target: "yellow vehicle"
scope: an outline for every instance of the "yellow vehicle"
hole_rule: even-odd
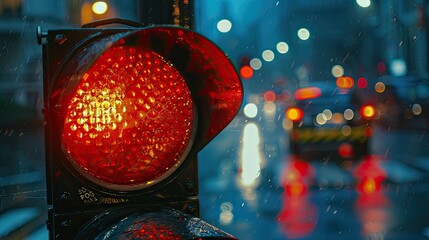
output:
[[[295,91],[293,104],[286,111],[286,120],[289,127],[291,153],[296,154],[300,154],[306,152],[328,152],[336,151],[341,157],[346,158],[354,157],[358,158],[368,154],[368,142],[372,134],[371,123],[377,113],[373,105],[367,102],[364,95],[360,89],[346,88],[340,88],[334,85],[325,84],[316,86],[300,88]]]

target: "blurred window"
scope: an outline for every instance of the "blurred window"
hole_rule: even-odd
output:
[[[1,0],[0,3],[0,17],[14,16],[18,16],[22,14],[23,1],[21,0]]]

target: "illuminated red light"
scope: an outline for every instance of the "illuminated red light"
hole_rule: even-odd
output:
[[[371,127],[367,127],[365,130],[365,137],[371,137],[373,135],[373,131]]]
[[[385,64],[386,63],[380,62],[377,64],[377,70],[379,74],[381,74],[385,72],[386,72],[387,68]]]
[[[380,182],[375,180],[374,178],[365,178],[361,183],[361,189],[363,193],[368,193],[366,194],[372,193],[380,189]]]
[[[297,122],[302,120],[304,116],[304,112],[299,108],[292,107],[294,108],[289,108],[286,112],[286,117],[292,121]]]
[[[343,143],[339,145],[338,149],[338,153],[340,157],[345,158],[349,158],[353,156],[354,155],[354,151],[353,148],[350,143]]]
[[[287,165],[283,174],[282,184],[284,188],[282,208],[277,218],[282,230],[288,237],[295,238],[301,238],[306,236],[313,231],[317,223],[318,209],[309,199],[308,192],[308,185],[314,177],[313,173],[314,171],[309,163],[301,160],[295,155],[292,155],[290,161]]]
[[[359,181],[357,188],[358,191],[362,193],[367,194],[373,193],[379,191],[381,188],[382,183],[386,177],[386,173],[380,165],[380,162],[375,158],[370,156],[366,158],[365,157],[364,161],[359,164],[355,169],[354,174]]]
[[[137,239],[160,240],[174,240],[183,239],[183,237],[174,231],[171,226],[164,226],[159,223],[161,222],[154,222],[146,221],[148,222],[141,221],[143,222],[135,222],[130,228],[132,230],[125,233],[128,239]]]
[[[246,65],[245,65],[241,67],[239,73],[240,71],[240,76],[243,78],[248,79],[252,77],[253,75],[253,70],[250,66]]]
[[[285,186],[285,190],[288,196],[300,196],[304,195],[307,191],[307,186],[301,182],[300,181],[296,181],[290,183]]]
[[[285,192],[288,196],[300,196],[304,195],[307,191],[307,186],[308,180],[313,177],[313,170],[309,163],[303,161],[297,160],[292,160],[287,167],[283,173],[283,177]]]
[[[376,111],[374,107],[375,106],[369,105],[365,105],[361,107],[360,112],[361,116],[366,119],[370,119],[374,118]]]
[[[294,98],[297,100],[303,100],[308,99],[317,98],[321,96],[321,89],[317,87],[309,87],[305,88],[301,88],[296,90],[294,94]]]
[[[83,76],[69,102],[65,117],[62,135],[62,144],[70,159],[80,172],[86,175],[98,183],[102,183],[109,188],[142,188],[165,178],[180,165],[182,156],[188,151],[192,137],[194,122],[194,107],[190,92],[184,79],[174,67],[155,52],[128,46],[116,46],[106,50],[89,69]]]
[[[362,77],[358,79],[358,87],[361,88],[366,88],[368,86],[368,82],[367,82],[366,78],[365,78]]]
[[[264,94],[264,100],[267,101],[274,102],[276,99],[276,95],[274,91],[266,91]]]

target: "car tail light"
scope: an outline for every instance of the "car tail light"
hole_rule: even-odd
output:
[[[303,100],[316,98],[320,97],[322,93],[320,88],[316,87],[304,87],[306,88],[301,88],[296,90],[294,94],[294,98],[297,100]]]
[[[341,76],[343,77],[338,77],[336,80],[336,84],[338,88],[343,89],[349,89],[353,87],[354,86],[354,82],[353,78],[346,76]]]
[[[340,157],[345,158],[349,158],[353,156],[354,154],[354,150],[351,144],[349,143],[341,143],[338,148],[338,153]]]
[[[300,108],[292,107],[294,108],[289,108],[286,112],[286,117],[290,120],[296,122],[298,122],[302,120],[304,116],[304,112]]]
[[[361,107],[360,112],[361,116],[366,119],[373,119],[376,113],[376,111],[374,107],[375,106],[369,105],[365,105]]]

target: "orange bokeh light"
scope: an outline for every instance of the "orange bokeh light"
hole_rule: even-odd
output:
[[[362,117],[368,119],[370,119],[374,117],[376,112],[375,108],[373,107],[375,106],[370,105],[366,105],[362,107],[360,112]]]
[[[302,110],[299,108],[289,108],[286,112],[286,117],[292,121],[299,121],[303,118],[304,114]]]
[[[294,96],[296,100],[302,100],[316,98],[321,96],[321,89],[317,87],[308,87],[304,88],[301,88],[296,90]]]
[[[354,84],[354,80],[350,77],[346,76],[342,76],[344,77],[340,77],[336,79],[336,83],[337,87],[341,88],[346,89],[352,88]]]
[[[246,65],[245,65],[240,68],[240,76],[243,78],[248,79],[252,77],[253,75],[253,70],[250,66]]]

